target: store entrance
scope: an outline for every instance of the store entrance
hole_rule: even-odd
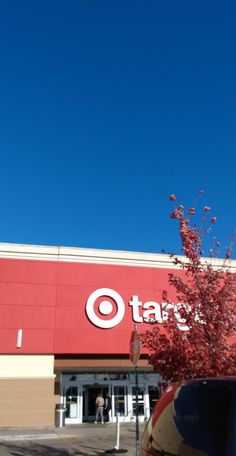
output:
[[[95,401],[100,391],[105,399],[107,392],[111,397],[111,403],[110,418],[111,422],[115,422],[118,414],[122,422],[129,422],[134,420],[136,416],[136,396],[135,373],[126,373],[114,372],[106,373],[75,373],[62,373],[61,395],[60,400],[66,407],[66,424],[91,423],[95,421],[96,413]],[[138,406],[139,420],[143,421],[148,419],[153,408],[159,397],[159,392],[158,383],[160,378],[157,374],[149,373],[139,372],[138,387]],[[105,422],[108,418],[105,412],[104,417]]]
[[[91,422],[95,420],[96,408],[95,403],[97,395],[101,392],[104,398],[104,401],[106,395],[109,391],[109,389],[107,385],[84,385],[83,388],[83,422]]]

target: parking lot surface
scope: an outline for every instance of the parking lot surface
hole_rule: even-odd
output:
[[[89,456],[115,454],[123,453],[129,456],[135,456],[136,452],[136,427],[135,423],[120,423],[120,438],[117,437],[117,424],[97,424],[86,424],[66,426],[62,428],[26,429],[0,429],[0,456],[60,456]],[[141,438],[145,424],[139,423],[139,437]]]

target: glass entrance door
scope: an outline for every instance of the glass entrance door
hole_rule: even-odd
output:
[[[82,421],[81,408],[82,410],[82,400],[81,389],[79,385],[73,385],[65,384],[63,390],[63,401],[66,407],[66,423],[76,424],[77,423],[81,423]]]
[[[98,395],[101,392],[103,396],[105,402],[105,397],[109,390],[108,386],[104,385],[84,385],[83,388],[83,422],[91,422],[95,420],[96,410],[95,402]]]

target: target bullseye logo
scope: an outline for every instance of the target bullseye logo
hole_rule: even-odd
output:
[[[122,320],[124,316],[125,312],[125,305],[123,300],[121,296],[115,291],[109,288],[101,288],[94,291],[89,297],[86,304],[86,312],[88,317],[93,324],[101,328],[108,329],[117,326]],[[115,304],[116,308],[116,315],[109,319],[105,319],[101,318],[96,314],[95,309],[95,305],[98,299],[103,298],[110,298]],[[100,302],[99,302],[97,310],[98,310],[99,314],[107,317],[113,313],[113,307],[112,302],[107,299],[104,299]]]
[[[114,290],[109,288],[99,288],[92,292],[88,298],[86,305],[86,311],[88,319],[96,326],[103,329],[112,328],[116,326],[123,320],[125,313],[125,304],[120,294]],[[181,308],[190,313],[192,308],[185,303],[177,303],[149,301],[142,302],[137,295],[132,295],[127,304],[127,311],[131,311],[131,317],[133,322],[138,323],[154,323],[165,324],[169,317],[169,312],[172,312],[178,323],[176,324],[181,331],[188,331],[190,329],[186,323],[186,319],[181,316]]]

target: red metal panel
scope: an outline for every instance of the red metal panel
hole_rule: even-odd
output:
[[[55,306],[56,302],[56,286],[52,285],[36,283],[32,283],[0,282],[0,305],[23,306]]]
[[[142,322],[143,304],[148,301],[162,302],[162,290],[168,288],[168,270],[157,269],[148,267],[138,267],[130,266],[60,262],[0,259],[0,353],[62,353],[97,354],[129,354],[130,337],[134,324],[132,308],[129,304],[132,296],[137,296],[141,304],[136,308],[136,312],[141,321],[137,324],[140,332],[146,328],[146,324]],[[89,320],[85,310],[88,297],[98,288],[109,288],[117,292],[124,305],[124,315],[120,322],[113,327],[105,329],[97,326]],[[108,321],[116,316],[118,307],[113,299],[104,296],[94,302],[94,313],[103,321]],[[100,314],[101,300],[106,300],[111,307],[110,314]],[[16,345],[17,329],[23,329],[22,347],[17,350]]]
[[[18,349],[16,346],[17,336],[17,329],[7,328],[9,329],[0,329],[0,346],[1,348],[0,353],[5,354],[53,354],[54,331],[46,329],[35,329],[23,328],[22,339],[22,347]]]
[[[8,259],[0,258],[0,282],[13,282],[17,283],[22,282],[42,284],[56,284],[57,280],[57,273],[58,263],[51,261],[22,260]]]
[[[18,306],[14,308],[14,311],[12,311],[12,306],[1,306],[0,328],[22,328],[20,327],[29,328],[35,328],[50,329],[54,328],[55,314],[55,309],[51,307],[25,306]]]
[[[140,287],[151,289],[153,285],[153,279],[152,268],[117,265],[80,263],[72,263],[60,262],[58,269],[58,282],[62,285],[71,285],[94,286],[95,283],[97,288],[106,286],[112,288],[112,286],[117,287],[127,287],[127,282],[130,288],[140,283]]]

